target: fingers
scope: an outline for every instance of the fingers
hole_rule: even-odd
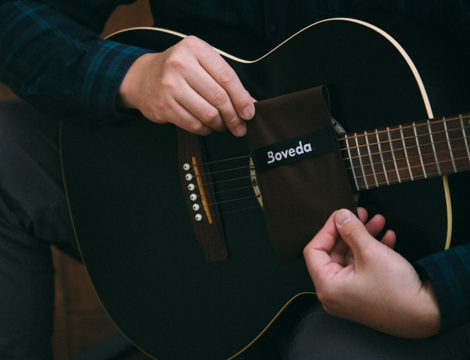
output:
[[[383,236],[381,241],[382,243],[383,244],[393,249],[395,247],[396,241],[396,233],[392,230],[387,230],[387,231],[384,236]]]
[[[210,134],[213,130],[209,127],[205,125],[196,117],[192,114],[186,110],[186,108],[176,101],[167,106],[170,108],[168,112],[168,120],[175,125],[187,131],[200,135],[204,136]]]
[[[371,219],[366,223],[368,217],[368,213],[366,209],[362,207],[358,207],[357,210],[358,216],[360,220],[364,223],[367,229],[371,236],[376,237],[380,234],[380,232],[384,229],[386,221],[384,217],[380,214],[377,214]]]
[[[202,97],[192,88],[187,83],[183,83],[180,87],[181,89],[175,96],[178,103],[195,117],[199,121],[206,126],[217,131],[223,131],[227,129],[223,120],[217,108],[213,106]]]
[[[366,222],[368,217],[368,213],[366,209],[362,207],[358,207],[357,209],[357,213],[360,220],[364,223]]]
[[[365,224],[366,228],[370,234],[374,237],[377,237],[382,230],[384,229],[385,225],[385,219],[382,215],[378,214],[376,214]]]
[[[340,236],[351,249],[354,256],[361,251],[361,249],[367,245],[371,240],[375,240],[369,233],[365,225],[350,211],[346,209],[341,209],[335,212],[335,218],[334,218],[336,227]]]
[[[314,282],[319,281],[324,278],[325,274],[326,273],[332,274],[342,270],[342,265],[336,262],[332,258],[331,252],[333,249],[339,236],[334,221],[335,211],[328,219],[323,227],[314,237],[304,249],[303,253],[306,262],[307,268]]]
[[[193,37],[185,39],[189,47],[199,47],[196,54],[198,62],[204,71],[195,71],[187,74],[187,80],[190,84],[204,99],[218,110],[222,119],[229,130],[236,136],[242,136],[246,134],[246,127],[245,120],[251,119],[254,115],[254,111],[253,98],[243,86],[240,80],[235,72],[225,60],[207,44]]]
[[[321,230],[319,231],[307,245],[303,251],[309,251],[315,249],[324,251],[329,253],[333,248],[338,237],[339,236],[334,222],[334,217],[336,212],[333,212],[325,223]]]
[[[235,136],[242,136],[246,134],[246,125],[244,120],[239,117],[226,90],[215,81],[208,73],[200,71],[194,71],[186,74],[188,83],[201,100],[207,105],[205,107],[200,118],[205,124],[212,127],[211,121],[217,119],[217,124],[222,126],[213,129],[220,131],[225,130],[227,127]]]
[[[253,99],[246,89],[243,86],[235,71],[230,66],[222,57],[222,56],[213,50],[207,43],[206,45],[199,54],[198,59],[201,65],[214,80],[225,90],[231,101],[235,110],[239,117],[245,120],[250,120],[254,115]]]
[[[180,127],[197,134],[208,134],[213,130],[222,131],[228,128],[235,136],[242,136],[246,134],[246,121],[254,116],[254,100],[241,83],[235,72],[223,58],[216,51],[203,41],[193,36],[189,36],[170,48],[160,53],[152,53],[144,54],[135,61],[129,69],[119,87],[118,96],[119,105],[128,108],[138,109],[147,119],[157,123],[172,123]]]

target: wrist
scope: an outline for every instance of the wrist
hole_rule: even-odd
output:
[[[422,319],[423,323],[423,337],[433,336],[439,333],[441,321],[441,316],[439,306],[435,292],[431,282],[427,281],[422,284],[423,306],[423,315]]]
[[[136,59],[129,68],[120,85],[118,90],[117,101],[117,106],[122,108],[135,109],[139,109],[139,89],[142,88],[142,84],[145,74],[145,69],[147,65],[152,59],[155,54],[151,53],[146,53]]]

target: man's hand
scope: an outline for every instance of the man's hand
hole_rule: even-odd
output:
[[[228,128],[235,136],[242,136],[246,134],[246,127],[245,120],[251,119],[254,115],[254,100],[241,83],[235,72],[221,56],[208,44],[193,36],[189,36],[164,52],[146,54],[137,59],[131,67],[122,82],[119,91],[119,99],[122,106],[137,109],[148,119],[157,123],[172,123],[184,129],[197,134],[206,135],[214,130],[222,131]]]
[[[388,230],[379,242],[375,238],[385,226],[385,220],[381,215],[377,215],[364,225],[368,215],[364,209],[358,209],[360,219],[349,211],[343,209],[334,212],[322,228],[304,250],[304,255],[309,272],[315,285],[318,298],[327,313],[354,321],[392,335],[410,338],[421,338],[438,334],[440,325],[440,313],[432,287],[429,283],[423,284],[412,265],[392,249],[395,243],[396,237],[394,231]]]

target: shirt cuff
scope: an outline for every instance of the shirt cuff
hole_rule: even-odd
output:
[[[467,244],[434,254],[418,261],[414,266],[423,280],[429,280],[433,286],[439,306],[441,314],[441,332],[445,332],[451,329],[470,321],[470,244]]]
[[[117,98],[120,85],[124,77],[132,64],[141,56],[153,51],[137,47],[123,44],[108,40],[97,42],[96,48],[93,46],[88,53],[91,58],[84,62],[89,67],[82,72],[86,75],[82,80],[81,97],[80,102],[87,109],[92,112],[91,116],[96,124],[104,124],[113,122],[118,117],[127,117],[133,112],[123,109],[119,109],[117,105]]]

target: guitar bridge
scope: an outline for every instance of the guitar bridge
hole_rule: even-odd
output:
[[[214,193],[210,178],[209,172],[204,163],[204,158],[201,148],[200,137],[180,129],[177,130],[178,150],[178,164],[181,182],[188,211],[195,235],[204,253],[205,258],[207,262],[211,262],[224,261],[228,259],[228,252],[223,234],[223,230],[213,193]]]

